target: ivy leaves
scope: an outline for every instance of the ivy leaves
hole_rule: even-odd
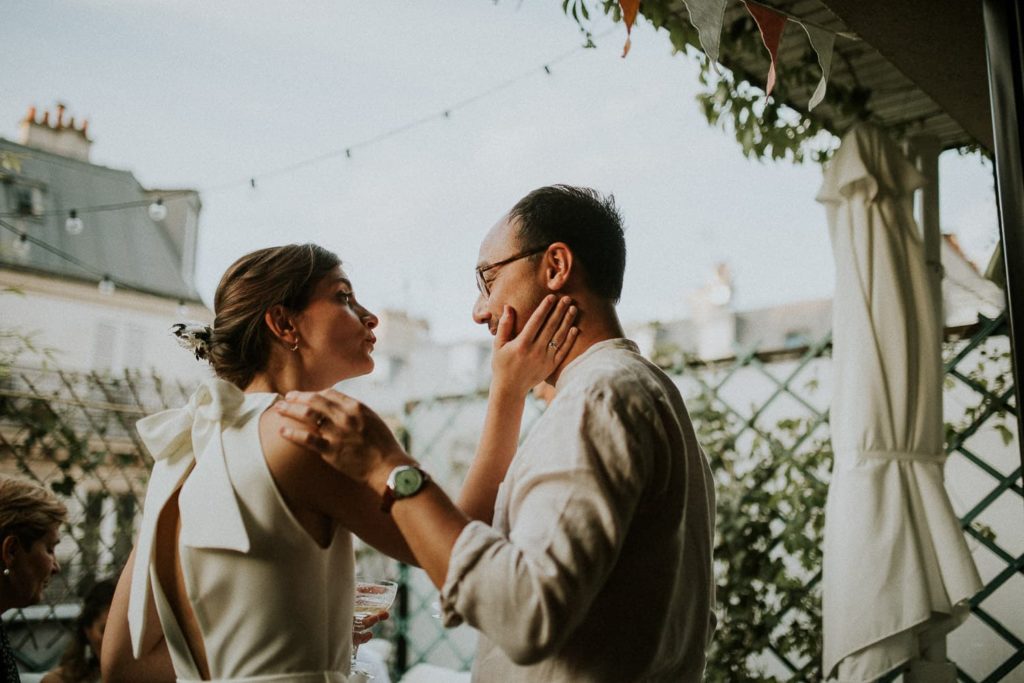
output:
[[[704,90],[697,97],[699,107],[710,125],[721,128],[735,137],[744,155],[754,159],[788,160],[797,164],[807,160],[825,162],[839,145],[831,121],[821,116],[811,116],[784,104],[791,90],[797,87],[813,89],[822,75],[817,55],[809,43],[799,60],[788,60],[775,89],[776,96],[766,97],[762,87],[751,74],[738,74],[723,67],[717,74],[701,48],[698,32],[671,0],[643,0],[643,16],[656,27],[667,31],[674,48],[696,62],[700,68],[699,80]],[[767,74],[768,58],[752,18],[747,15],[723,27],[721,39],[721,54],[730,56],[730,63],[764,63]],[[831,81],[824,99],[837,114],[849,119],[869,117],[867,106],[870,91],[857,87],[849,88]],[[563,8],[583,29],[589,22],[587,0],[564,0]],[[598,0],[604,11],[616,20],[622,20],[622,13],[617,0]]]

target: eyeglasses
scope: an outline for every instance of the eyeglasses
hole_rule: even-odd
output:
[[[545,246],[525,251],[503,260],[490,264],[476,268],[476,283],[479,291],[485,298],[489,298],[489,286],[484,277],[484,273],[491,270],[499,267],[540,253],[546,250],[550,244]]]

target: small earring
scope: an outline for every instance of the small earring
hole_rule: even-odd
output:
[[[297,351],[299,347],[299,343],[298,339],[296,339],[295,344],[291,347],[291,351]]]
[[[10,569],[5,567],[3,571],[3,576],[10,576]]]

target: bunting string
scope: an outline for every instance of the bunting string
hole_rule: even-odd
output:
[[[786,25],[788,21],[786,17],[762,6],[744,1],[744,5],[753,18],[761,33],[762,41],[769,53],[771,62],[768,74],[765,92],[766,96],[770,95],[775,85],[777,74],[777,59],[778,51]]]
[[[702,2],[691,0],[684,0],[691,22],[698,31],[699,40],[703,49],[709,58],[709,62],[716,73],[720,73],[718,68],[721,28],[724,21],[724,15],[728,0],[713,0],[706,2]]]
[[[317,155],[197,190],[204,196],[243,186],[256,189],[258,181],[286,174],[342,156],[351,159],[353,151],[369,147],[436,120],[449,119],[454,112],[511,87],[541,71],[551,76],[551,67],[586,49],[585,44],[566,51],[545,62],[540,68],[535,67],[442,109],[366,138]],[[856,33],[836,31],[806,20],[761,0],[741,0],[753,16],[759,7],[763,16],[778,15],[769,19],[771,27],[778,27],[778,16],[801,25],[817,55],[822,77],[810,100],[808,109],[812,110],[823,100],[830,72],[835,38],[840,37],[851,40],[860,40]],[[691,23],[697,28],[701,45],[716,72],[725,10],[729,0],[684,0]],[[96,213],[137,208],[150,205],[152,198],[127,202],[74,208],[78,214]],[[770,95],[778,68],[776,57],[781,38],[781,31],[772,49],[773,35],[766,36],[760,22],[756,22],[772,58],[766,92]],[[627,30],[627,39],[623,56],[629,52],[629,36],[639,10],[640,0],[619,0]],[[196,190],[169,190],[158,194],[164,200],[190,195]],[[49,211],[35,216],[65,215],[68,211]],[[14,218],[23,215],[17,212],[1,212],[0,217]],[[614,31],[613,27],[597,36],[603,37]],[[30,153],[19,155],[31,157]]]
[[[796,23],[806,26],[810,26],[824,32],[830,33],[836,36],[853,41],[860,41],[861,39],[856,33],[847,31],[836,31],[817,23],[811,22],[769,3],[763,2],[763,0],[744,0],[750,4],[755,4],[772,11]]]
[[[747,11],[754,19],[770,57],[770,65],[766,80],[765,92],[768,97],[774,88],[780,67],[778,55],[786,25],[790,21],[799,24],[804,30],[817,59],[822,75],[808,102],[808,111],[812,110],[823,101],[830,75],[836,37],[857,41],[861,40],[854,32],[836,31],[802,18],[761,0],[741,0]],[[720,73],[718,66],[721,34],[723,29],[725,10],[730,0],[683,0],[690,23],[697,29],[700,46],[708,56],[710,66],[716,73]],[[619,0],[627,30],[627,39],[623,57],[628,53],[630,43],[629,35],[639,3],[632,0]]]
[[[831,71],[831,65],[834,48],[834,42],[837,35],[808,24],[802,24],[812,47],[815,51],[822,72],[822,76],[808,103],[808,111],[813,110],[824,98],[828,81]]]
[[[198,190],[204,196],[241,186],[256,187],[258,181],[290,173],[343,155],[350,159],[353,151],[366,148],[436,120],[450,119],[452,113],[493,95],[537,74],[540,70],[551,76],[550,67],[571,57],[587,46],[579,46],[557,55],[539,67],[534,67],[492,87],[435,112],[407,122],[385,131],[327,152],[226,182],[205,187]],[[861,40],[855,33],[833,30],[816,23],[808,21],[761,0],[741,0],[749,9],[753,5],[801,25],[815,50],[823,73],[822,78],[810,100],[809,109],[813,109],[824,97],[827,80],[830,74],[835,37],[853,40]],[[721,34],[725,8],[730,0],[684,0],[691,22],[697,28],[702,48],[709,57],[712,67],[717,71]],[[136,208],[148,205],[152,200],[147,199],[120,203],[94,206],[74,207],[79,214],[104,212]],[[627,43],[623,57],[628,51],[628,38],[639,9],[640,0],[620,0],[624,22],[627,26]],[[164,200],[192,194],[196,190],[169,190],[158,194]],[[0,217],[14,218],[23,215],[17,212],[2,212]],[[64,215],[68,211],[49,211],[36,216]],[[773,72],[776,68],[774,56],[768,80],[774,85]],[[614,31],[613,27],[598,36],[603,37]],[[19,153],[18,156],[32,157],[32,153]]]
[[[830,73],[836,37],[852,40],[860,40],[856,34],[844,31],[835,31],[801,18],[761,0],[740,0],[755,21],[771,60],[766,87],[766,96],[773,92],[778,70],[777,56],[787,21],[800,24],[817,56],[822,76],[809,101],[808,109],[813,110],[824,98]],[[539,69],[535,67],[433,113],[412,120],[359,141],[316,155],[230,181],[199,189],[204,196],[241,186],[257,188],[257,181],[286,174],[342,156],[351,159],[353,151],[366,148],[436,120],[450,119],[452,113],[493,95],[537,74]],[[683,0],[691,22],[697,29],[700,43],[716,72],[725,11],[729,0]],[[92,274],[113,280],[109,275],[5,221],[0,220],[1,227]],[[138,208],[151,204],[152,198],[121,203],[79,207],[74,209],[77,214],[97,213]],[[618,0],[628,33],[622,57],[629,53],[631,31],[639,10],[640,0]],[[582,45],[557,55],[543,64],[541,68],[545,74],[551,75],[551,66],[566,60],[588,46]],[[157,193],[161,199],[174,199],[193,194],[195,190],[169,190]],[[64,215],[66,211],[49,211],[34,217]],[[0,219],[19,217],[21,212],[0,213]],[[137,291],[145,291],[118,281],[119,286]],[[613,27],[598,36],[602,37],[613,31]]]
[[[627,38],[623,48],[623,52],[622,57],[624,58],[628,55],[631,45],[631,30],[639,10],[640,0],[619,0],[619,4],[622,11],[622,17],[627,29]]]

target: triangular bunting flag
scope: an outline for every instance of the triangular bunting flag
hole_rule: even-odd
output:
[[[689,16],[690,22],[698,31],[701,46],[708,57],[711,65],[715,72],[719,73],[717,63],[719,55],[720,40],[724,17],[724,13],[728,0],[684,0]]]
[[[824,99],[828,79],[830,75],[831,65],[835,40],[835,33],[813,26],[801,24],[807,34],[812,47],[816,52],[819,65],[822,71],[822,77],[808,103],[808,111],[812,110]]]
[[[630,33],[638,12],[640,0],[619,0],[619,4],[622,11],[623,20],[627,28],[627,39],[624,45],[622,57],[626,57],[630,49],[631,45]]]
[[[745,1],[744,5],[755,20],[760,31],[764,45],[770,53],[771,63],[767,80],[766,95],[770,95],[776,82],[777,64],[777,54],[783,31],[784,31],[787,19],[784,15],[760,5]]]

